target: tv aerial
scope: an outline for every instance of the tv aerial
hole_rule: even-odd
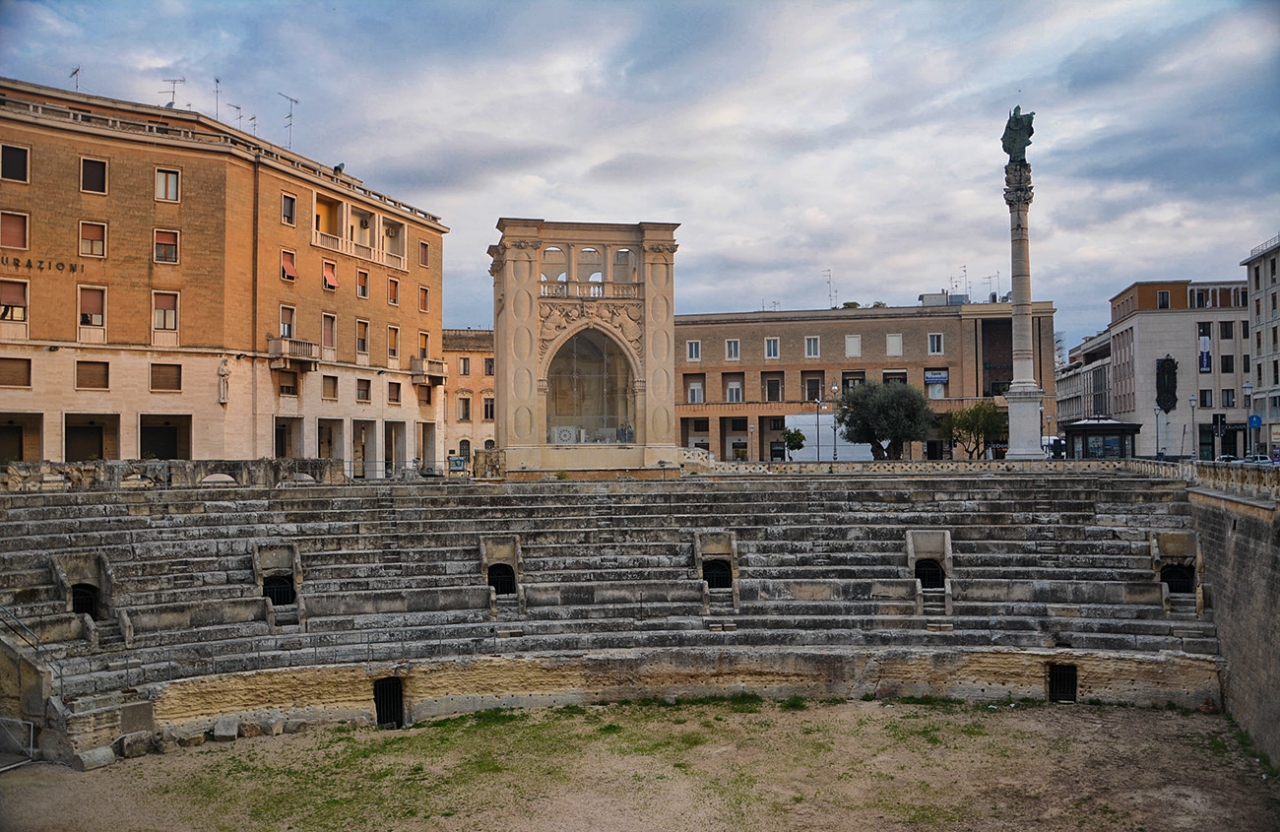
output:
[[[176,86],[180,84],[185,84],[185,77],[175,79],[163,79],[165,83],[170,84],[171,89],[167,91],[160,91],[160,94],[168,93],[171,97],[170,102],[164,106],[170,109],[174,108],[176,103]]]

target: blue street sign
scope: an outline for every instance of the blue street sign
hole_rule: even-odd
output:
[[[1254,429],[1260,428],[1262,425],[1262,419],[1258,414],[1249,415],[1248,422],[1249,428]]]

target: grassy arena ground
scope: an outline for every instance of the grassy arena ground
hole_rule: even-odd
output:
[[[1280,782],[1223,715],[1092,705],[913,703],[904,701],[770,702],[746,696],[732,699],[485,712],[429,722],[395,733],[342,725],[279,738],[259,738],[125,761],[82,775],[57,766],[32,765],[0,775],[0,829],[5,830],[389,830],[699,830],[1028,830],[1148,830],[1280,830]]]

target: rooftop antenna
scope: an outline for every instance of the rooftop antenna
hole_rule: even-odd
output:
[[[249,119],[252,134],[256,137],[256,115],[251,115]]]
[[[233,108],[236,112],[237,126],[237,130],[242,130],[242,108],[238,105],[229,103],[229,107]]]
[[[1000,296],[1000,287],[1001,289],[999,270],[994,274],[983,279],[987,282],[988,291],[990,291],[991,283],[993,280],[995,282],[996,290],[993,296],[998,300]]]
[[[170,109],[174,108],[176,101],[176,86],[179,84],[185,84],[185,77],[177,79],[163,79],[165,83],[169,83],[172,88],[168,91],[160,91],[160,94],[167,92],[171,95],[171,101],[165,106]]]
[[[215,76],[215,120],[220,120],[220,79]]]
[[[75,83],[75,88],[78,93],[79,90],[79,82],[78,77],[81,71],[80,65],[76,65],[70,74],[70,78],[74,79]]]
[[[289,112],[287,118],[288,142],[287,146],[290,150],[292,146],[293,116],[293,109],[296,104],[300,103],[298,99],[293,98],[281,92],[277,93],[286,99],[290,102]]]
[[[835,308],[836,304],[836,294],[833,288],[832,281],[832,272],[829,268],[822,271],[825,276],[828,288],[829,302],[829,308]]]

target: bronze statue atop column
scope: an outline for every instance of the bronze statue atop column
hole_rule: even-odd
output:
[[[1014,110],[1010,113],[1002,139],[1003,150],[1009,155],[1009,162],[1026,162],[1025,150],[1027,146],[1031,144],[1031,137],[1034,133],[1033,125],[1034,111],[1023,115],[1019,106],[1015,106]]]

